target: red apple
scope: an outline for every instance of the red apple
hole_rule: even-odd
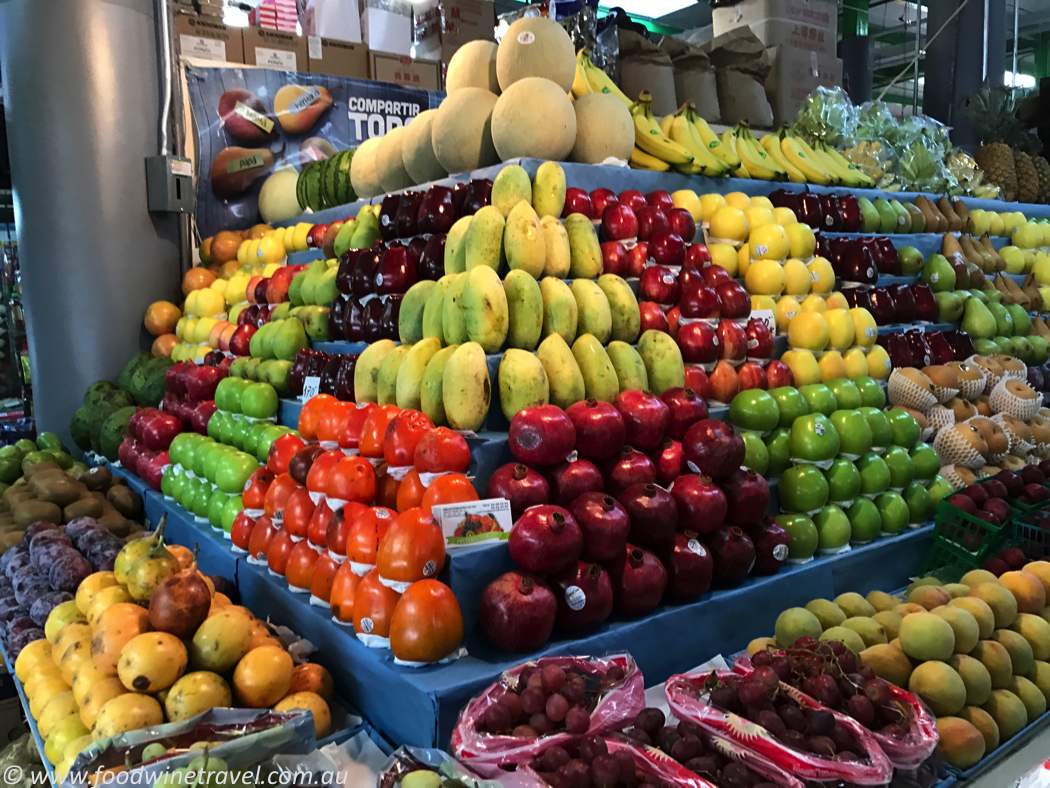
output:
[[[718,362],[715,368],[709,376],[711,398],[725,404],[729,404],[739,391],[739,383],[736,369],[728,362],[723,360]]]
[[[786,364],[778,360],[774,360],[769,363],[765,369],[769,389],[773,389],[787,386],[794,387],[794,380],[792,371]]]
[[[718,284],[715,289],[720,303],[721,318],[742,318],[749,317],[751,310],[750,296],[741,284],[735,281],[729,281]]]
[[[197,402],[214,399],[215,391],[220,381],[227,376],[217,367],[205,366],[199,366],[187,381],[187,394],[192,401]]]
[[[651,261],[657,265],[666,267],[679,268],[685,263],[685,244],[680,236],[673,232],[668,231],[654,234],[648,243],[648,250]]]
[[[573,213],[579,213],[593,219],[594,215],[594,208],[591,197],[585,190],[579,188],[571,187],[566,189],[565,203],[562,216],[566,217]]]
[[[720,357],[725,360],[738,363],[745,360],[747,353],[747,336],[744,328],[734,320],[723,319],[719,322],[717,330],[720,350]]]
[[[748,361],[743,364],[737,369],[739,386],[741,391],[752,389],[757,389],[768,390],[768,382],[766,373],[760,365],[753,361]]]
[[[603,273],[608,274],[614,274],[621,277],[628,277],[628,257],[627,252],[623,244],[617,241],[606,241],[601,244],[601,248],[603,261]]]
[[[616,194],[608,189],[600,188],[592,191],[589,196],[593,206],[591,214],[592,219],[600,219],[603,214],[605,209],[610,203],[614,203],[618,201]]]
[[[666,212],[675,208],[673,200],[668,192],[664,190],[655,190],[645,195],[645,200],[648,205],[659,208]]]
[[[271,277],[267,280],[266,299],[267,303],[272,304],[278,304],[288,300],[288,288],[292,279],[296,273],[293,266],[285,266],[277,269]]]
[[[680,317],[680,310],[678,306],[675,306],[666,312],[668,323],[668,333],[675,339],[677,339]]]
[[[763,320],[752,319],[748,322],[745,332],[748,340],[747,349],[747,358],[764,361],[772,358],[774,351],[774,337]]]
[[[667,216],[670,231],[675,233],[681,237],[686,243],[692,243],[696,233],[696,225],[690,213],[684,208],[663,208]]]
[[[156,452],[167,451],[174,437],[182,432],[182,421],[173,414],[158,411],[142,423],[142,443],[148,449]]]
[[[644,242],[638,242],[636,245],[627,251],[626,275],[630,277],[640,277],[645,268],[648,257],[648,245]]]
[[[648,330],[657,330],[665,333],[669,333],[669,326],[665,313],[658,303],[648,301],[643,301],[639,303],[640,320],[640,331],[643,333]]]
[[[146,464],[142,477],[153,490],[160,491],[161,487],[161,480],[164,468],[171,464],[167,451],[164,451],[152,457]]]
[[[946,500],[948,504],[962,510],[971,515],[976,515],[977,508],[972,498],[963,494],[959,493],[951,496]]]
[[[711,264],[700,268],[700,270],[706,284],[711,287],[716,287],[720,284],[726,282],[731,282],[732,278],[726,269],[721,266]]]
[[[680,290],[677,277],[670,269],[660,266],[649,266],[642,273],[639,288],[639,296],[646,300],[655,302],[667,308],[677,303],[680,295]]]
[[[324,238],[328,228],[328,224],[315,224],[310,230],[307,235],[307,244],[308,248],[314,248],[321,249]]]
[[[191,421],[193,430],[197,433],[203,435],[207,435],[207,426],[210,419],[217,409],[214,400],[208,400],[198,403],[192,412]]]
[[[720,343],[715,327],[704,321],[687,322],[679,327],[677,342],[681,350],[684,362],[688,364],[713,364],[719,359]]]
[[[251,304],[261,303],[257,299],[257,290],[258,286],[263,280],[263,276],[253,276],[249,281],[246,287],[246,300]]]
[[[249,356],[250,352],[249,347],[250,341],[257,329],[252,325],[238,325],[238,327],[230,339],[229,346],[230,352],[237,356]]]
[[[634,190],[625,190],[618,195],[617,200],[621,203],[626,205],[636,211],[647,206],[645,198],[640,191]]]
[[[635,210],[639,225],[638,238],[643,241],[647,241],[658,233],[668,231],[669,227],[665,214],[657,208],[650,206],[644,206]]]
[[[710,398],[710,382],[706,372],[700,365],[685,365],[685,383],[687,388],[693,390],[697,396],[706,401]]]
[[[602,213],[601,222],[602,235],[605,240],[620,241],[637,237],[639,226],[637,218],[633,210],[622,202],[609,204]]]
[[[708,248],[704,243],[692,243],[687,250],[686,257],[685,268],[692,268],[701,269],[711,264],[712,257]]]
[[[681,292],[679,303],[683,317],[690,318],[719,319],[721,306],[715,289],[706,285],[698,272],[694,269],[684,268],[679,277]]]

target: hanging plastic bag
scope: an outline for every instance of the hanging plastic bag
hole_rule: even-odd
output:
[[[805,100],[792,126],[792,131],[805,137],[807,141],[822,139],[830,145],[837,147],[855,135],[857,124],[857,110],[843,88],[818,86]]]

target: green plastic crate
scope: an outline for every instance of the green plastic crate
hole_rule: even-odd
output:
[[[998,551],[1007,538],[1012,535],[1012,525],[1018,519],[1016,514],[1000,527],[995,527],[941,500],[938,508],[934,536],[934,543],[921,565],[921,572],[936,574],[939,569],[961,568],[960,574],[982,566],[986,559]]]
[[[1050,503],[1044,502],[1040,506],[1032,507],[1011,519],[1011,541],[1031,560],[1045,560],[1050,558],[1050,530],[1044,529],[1024,520],[1034,512],[1045,511],[1050,507]]]

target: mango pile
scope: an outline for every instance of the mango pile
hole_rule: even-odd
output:
[[[328,704],[335,689],[330,675],[320,665],[295,664],[282,641],[261,621],[215,588],[215,581],[197,570],[194,554],[185,547],[165,544],[163,519],[157,531],[129,542],[118,554],[112,570],[91,573],[79,585],[74,599],[55,606],[44,625],[45,637],[20,650],[14,669],[24,688],[45,745],[45,754],[60,774],[68,771],[79,753],[91,743],[137,729],[188,719],[216,706],[311,710],[318,739],[327,735],[332,721]]]
[[[963,770],[971,767],[1044,714],[1050,701],[1050,612],[1047,602],[1050,585],[1050,562],[1040,561],[1024,564],[1021,551],[1008,551],[1015,560],[1012,570],[998,577],[982,569],[967,572],[958,583],[944,584],[931,576],[913,582],[900,597],[876,590],[864,597],[856,593],[844,593],[832,601],[817,598],[804,607],[786,610],[777,618],[775,638],[758,638],[747,647],[750,654],[771,644],[782,648],[805,636],[825,641],[840,641],[860,656],[879,676],[919,697],[937,717],[940,753],[947,763]]]

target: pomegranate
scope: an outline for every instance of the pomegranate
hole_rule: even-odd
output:
[[[606,461],[601,468],[606,492],[618,498],[628,487],[638,484],[652,484],[656,482],[656,468],[652,461],[644,454],[635,450],[630,446],[624,446],[617,457]]]
[[[699,541],[697,532],[692,531],[675,533],[673,546],[662,553],[662,558],[668,577],[666,592],[669,598],[692,601],[697,599],[710,588],[713,572],[713,559],[711,553],[703,543]]]
[[[564,411],[553,405],[545,405],[524,408],[513,416],[509,429],[509,446],[513,455],[518,461],[530,466],[549,466],[564,460],[574,448],[576,440],[575,427]]]
[[[721,487],[728,505],[726,520],[731,523],[746,525],[759,522],[765,515],[770,501],[769,485],[761,475],[750,469],[739,468],[722,483]]]
[[[294,455],[289,462],[288,467],[288,474],[301,486],[305,486],[309,471],[317,457],[324,453],[324,449],[318,445],[312,445],[303,448]]]
[[[573,423],[576,431],[576,450],[579,456],[592,461],[600,461],[613,457],[625,442],[626,429],[623,417],[613,404],[592,399],[575,403],[566,410],[566,414]]]
[[[655,464],[657,476],[657,483],[661,486],[666,488],[679,476],[684,472],[684,456],[681,442],[668,437],[664,438],[660,445],[650,457]]]
[[[630,390],[619,393],[614,402],[614,406],[621,414],[625,423],[626,435],[625,442],[635,448],[644,451],[656,448],[667,430],[670,419],[670,410],[661,398],[649,391]]]
[[[744,531],[738,526],[723,525],[709,537],[708,541],[714,560],[714,579],[724,584],[736,584],[743,580],[751,571],[756,561],[756,552],[754,544]]]
[[[530,572],[547,573],[559,571],[578,559],[583,545],[583,535],[572,514],[558,506],[543,505],[534,507],[523,514],[513,526],[508,540],[511,557],[521,566]]]
[[[753,542],[756,553],[756,558],[753,572],[758,575],[769,575],[776,574],[786,561],[789,553],[789,534],[771,517],[766,517],[764,520],[748,528],[746,532]]]
[[[745,449],[743,439],[732,426],[724,422],[706,418],[689,427],[682,441],[685,459],[697,467],[695,471],[712,477],[716,482],[726,478],[742,465],[745,454]]]
[[[633,485],[619,496],[619,501],[626,511],[631,521],[630,538],[631,543],[654,549],[660,549],[669,545],[673,540],[678,521],[678,514],[675,502],[670,493],[653,483]]]
[[[631,521],[626,510],[612,497],[596,492],[590,492],[578,497],[568,509],[583,533],[583,549],[582,556],[585,560],[600,561],[611,561],[622,553],[631,528]]]
[[[675,479],[669,491],[677,507],[678,524],[681,529],[694,531],[700,534],[708,534],[720,527],[725,520],[728,507],[725,494],[721,488],[716,485],[710,477],[691,474],[686,474]]]
[[[515,521],[531,506],[547,504],[550,499],[550,490],[546,479],[539,473],[523,464],[508,463],[495,471],[489,481],[486,491],[486,498],[505,498],[511,503],[512,517]]]
[[[480,604],[480,618],[482,626],[490,640],[501,650],[517,653],[525,653],[537,650],[548,640],[553,629],[558,606],[551,588],[541,579],[519,571],[511,571],[496,579],[486,587],[482,594]]]
[[[620,614],[633,617],[645,615],[652,611],[659,603],[663,596],[668,580],[667,571],[658,558],[650,552],[630,544],[626,544],[619,557],[609,565],[609,575],[612,585],[614,608]]]
[[[598,564],[577,561],[550,578],[557,604],[556,627],[563,631],[580,631],[600,624],[611,614],[613,606],[613,594],[611,581],[607,572]]]
[[[705,401],[690,388],[676,387],[663,392],[662,399],[669,409],[670,417],[666,431],[669,436],[676,440],[681,441],[689,427],[697,422],[708,418],[708,409]]]
[[[546,469],[546,476],[550,490],[550,502],[556,505],[567,507],[582,494],[590,492],[603,492],[605,488],[604,480],[598,468],[590,460],[578,459],[574,461],[564,461],[553,467]]]

